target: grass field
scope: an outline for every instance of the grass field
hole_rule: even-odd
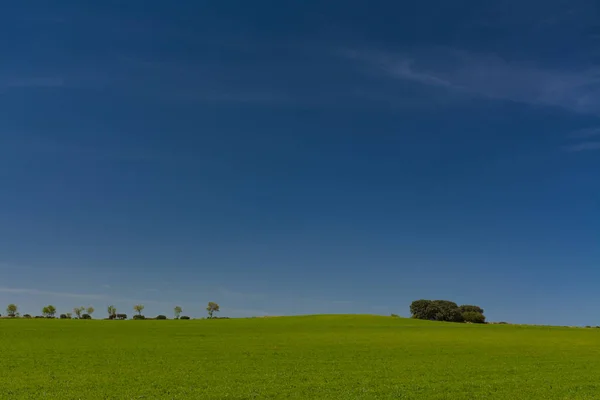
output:
[[[600,329],[587,329],[439,323],[387,317],[365,316],[309,316],[247,319],[173,321],[0,320],[0,399],[334,399],[600,399]]]

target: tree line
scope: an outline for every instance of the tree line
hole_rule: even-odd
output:
[[[458,322],[477,323],[485,323],[484,311],[481,307],[474,305],[463,305],[459,306],[454,302],[446,300],[428,300],[422,299],[411,302],[410,311],[413,318],[436,321]]]
[[[14,303],[8,305],[6,309],[7,317],[14,318],[56,318],[57,310],[54,305],[50,305],[42,307],[42,315],[33,317],[29,314],[20,315],[18,306]],[[92,319],[92,315],[95,311],[94,307],[80,307],[76,307],[70,312],[58,315],[60,319]],[[127,314],[117,312],[117,308],[113,305],[107,307],[108,317],[105,319],[112,320],[125,320],[128,318]],[[206,308],[209,319],[217,318],[213,314],[220,311],[220,305],[214,302],[209,302]],[[132,308],[137,314],[133,315],[133,319],[148,319],[141,313],[145,308],[143,304],[137,304]],[[190,317],[181,315],[183,311],[182,306],[175,306],[173,311],[174,319],[190,320]],[[163,315],[158,315],[155,319],[168,319]]]

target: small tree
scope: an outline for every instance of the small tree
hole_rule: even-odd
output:
[[[67,320],[68,319],[72,319],[72,313],[66,313]]]
[[[94,307],[91,306],[86,309],[87,313],[87,314],[91,315],[95,311]]]
[[[175,319],[179,319],[180,316],[182,312],[182,307],[178,306],[177,305],[174,309],[174,313]]]
[[[116,318],[117,309],[116,308],[114,305],[109,305],[111,306],[108,306],[107,310],[109,317],[109,318],[113,319]]]
[[[6,312],[7,310],[7,315],[10,317],[15,317],[17,314],[18,308],[16,304],[9,304],[7,307]]]
[[[206,309],[208,312],[209,318],[213,318],[213,314],[214,312],[218,312],[220,311],[220,307],[217,303],[213,302],[209,302],[207,307]]]
[[[43,315],[48,318],[52,318],[55,316],[56,312],[56,308],[52,305],[47,305],[49,306],[44,307],[42,311]]]
[[[81,306],[82,307],[77,307],[73,309],[74,314],[76,315],[78,319],[81,319],[81,316],[84,311],[85,311],[85,307]]]
[[[138,312],[138,315],[142,316],[141,315],[142,310],[143,312],[144,306],[145,305],[140,304],[133,306],[134,311]]]

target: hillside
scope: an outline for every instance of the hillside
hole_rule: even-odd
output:
[[[593,399],[600,391],[600,329],[588,329],[440,323],[408,319],[362,315],[333,315],[220,320],[162,321],[0,320],[0,370],[8,372],[0,375],[0,398],[7,399],[99,399],[103,398],[138,399],[271,399],[280,398],[315,399]]]

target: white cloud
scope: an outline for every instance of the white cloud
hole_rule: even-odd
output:
[[[576,152],[592,150],[600,150],[600,141],[596,142],[585,142],[573,145],[566,146],[565,149],[568,151],[572,152]]]
[[[60,87],[64,85],[64,78],[48,77],[26,77],[24,78],[15,78],[5,79],[0,85],[9,88],[17,88],[40,87],[51,88],[56,87]]]
[[[570,135],[571,136],[575,138],[586,138],[600,135],[600,127],[595,127],[593,128],[587,128],[571,132]]]
[[[370,52],[346,51],[341,54],[347,57],[371,66],[391,78],[449,90],[472,96],[520,102],[538,106],[554,106],[582,113],[600,114],[600,71],[597,67],[577,70],[568,70],[545,68],[531,64],[508,61],[495,55],[470,53],[451,49],[431,49],[405,54],[400,54],[385,52]]]

